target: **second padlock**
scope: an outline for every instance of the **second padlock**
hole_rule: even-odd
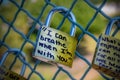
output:
[[[56,12],[59,12],[63,14],[65,14],[69,11],[66,8],[62,7],[56,7],[54,8],[49,12],[45,25],[40,27],[40,33],[37,35],[39,35],[36,43],[35,51],[33,55],[33,57],[34,57],[40,60],[51,63],[57,64],[59,63],[67,66],[72,67],[72,65],[75,54],[76,47],[77,43],[77,38],[76,40],[74,36],[75,34],[75,28],[76,28],[74,24],[72,24],[71,28],[70,35],[66,33],[59,30],[48,27],[49,26],[52,15]],[[72,19],[75,23],[76,22],[75,18],[72,12],[71,11],[68,15],[68,18]]]
[[[120,19],[118,16],[117,18],[113,18],[109,23],[106,29],[106,30],[105,34],[100,35],[99,40],[98,38],[98,42],[97,44],[95,53],[94,58],[92,63],[92,67],[100,72],[104,73],[110,76],[115,78],[120,79],[120,39],[115,38],[114,35],[118,32],[120,28],[120,22],[119,24],[120,20]],[[111,31],[112,33],[113,25],[116,24],[117,24],[117,29],[113,32],[113,36],[110,36]]]

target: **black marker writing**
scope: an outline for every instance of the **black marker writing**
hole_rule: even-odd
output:
[[[120,65],[120,59],[119,59],[117,61]]]
[[[68,50],[68,49],[61,48],[61,53],[70,55],[71,57],[72,55]]]
[[[41,56],[45,56],[49,58],[54,60],[54,55],[52,55],[52,53],[46,51],[38,50],[37,49],[38,54],[43,55]]]
[[[9,77],[13,80],[19,80],[19,77],[15,76],[17,75],[9,74]]]
[[[55,33],[55,37],[64,41],[67,41],[67,38],[64,36],[58,33]]]
[[[40,27],[40,30],[45,31],[47,30],[47,27]]]
[[[115,68],[120,70],[120,65],[110,62],[109,61],[109,65]]]
[[[60,42],[59,40],[55,40],[51,38],[46,37],[45,38],[42,34],[39,39],[43,41],[45,41],[49,43],[56,44],[54,45],[62,46],[63,48],[67,48],[66,47],[65,43]]]
[[[97,56],[99,56],[103,58],[106,58],[106,55],[101,53],[97,53]]]
[[[113,40],[107,37],[102,37],[102,40],[106,42],[113,43],[111,44],[116,44],[116,40]]]
[[[99,51],[103,52],[108,53],[110,54],[110,50],[100,48]]]
[[[106,64],[106,60],[102,59],[101,59],[97,57],[96,60],[97,62]]]
[[[51,37],[52,37],[51,32],[53,31],[49,30],[48,29],[48,34],[47,35]]]
[[[48,36],[52,37],[51,32],[53,32],[46,27],[40,27],[40,31],[41,30],[47,33]]]
[[[120,42],[118,42],[118,46],[120,46]]]
[[[39,42],[39,46],[40,46],[49,50],[56,51],[57,51],[57,48],[52,46],[53,45],[51,45],[44,43]]]
[[[63,62],[67,62],[67,59],[61,56],[62,55],[57,55],[58,59]]]
[[[5,75],[6,77],[9,73],[5,71],[5,70],[0,68],[0,75]]]
[[[115,61],[117,59],[113,58],[115,57],[109,56],[106,58],[110,61]]]
[[[100,62],[99,65],[100,66],[111,70],[113,68],[107,65],[105,65],[105,64]]]
[[[114,52],[113,55],[119,58],[120,58],[120,53],[118,53]]]
[[[112,49],[115,50],[120,51],[120,47],[115,46],[115,45],[103,43],[100,43],[100,46],[104,47],[108,49]]]

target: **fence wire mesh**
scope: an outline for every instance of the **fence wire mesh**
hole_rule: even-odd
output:
[[[91,74],[90,71],[92,70],[91,66],[91,62],[83,55],[79,52],[77,51],[75,52],[77,59],[77,61],[80,61],[75,65],[73,62],[73,67],[74,69],[70,69],[62,66],[57,66],[57,67],[50,65],[38,60],[32,59],[34,61],[32,62],[27,59],[31,57],[31,56],[36,43],[35,40],[37,39],[32,40],[31,37],[35,31],[37,26],[42,26],[44,23],[43,16],[47,15],[48,14],[44,12],[50,11],[49,10],[54,7],[59,6],[67,7],[70,10],[68,11],[72,11],[76,5],[78,1],[82,3],[83,1],[85,5],[86,6],[91,7],[91,8],[94,12],[94,13],[89,20],[87,20],[85,25],[81,25],[80,21],[76,22],[74,22],[71,20],[70,22],[74,24],[78,27],[77,29],[81,31],[80,35],[78,35],[78,40],[80,45],[85,35],[86,35],[90,37],[96,42],[97,42],[97,37],[91,32],[89,30],[99,14],[101,16],[108,20],[108,21],[112,19],[112,18],[102,11],[102,9],[105,5],[107,1],[108,0],[101,0],[101,4],[98,6],[97,6],[89,0],[70,0],[71,4],[68,4],[68,6],[64,5],[56,5],[58,4],[51,0],[41,0],[41,3],[42,7],[36,9],[33,5],[33,7],[35,11],[39,11],[39,13],[35,13],[38,15],[36,16],[33,14],[36,12],[31,12],[30,10],[25,8],[26,5],[29,5],[31,8],[32,6],[31,4],[30,6],[27,0],[0,0],[0,7],[3,6],[10,6],[7,4],[14,6],[15,10],[13,15],[8,13],[11,13],[12,9],[12,8],[6,12],[8,16],[4,16],[4,14],[0,14],[0,24],[5,23],[1,26],[6,26],[8,27],[4,27],[4,33],[1,29],[0,42],[0,51],[2,56],[0,59],[0,65],[3,66],[7,67],[9,69],[14,71],[23,76],[29,80],[35,79],[42,80],[58,80],[62,78],[62,79],[77,80],[75,79],[84,80],[91,80],[86,77]],[[22,30],[19,26],[18,28],[17,25],[19,25],[23,26],[23,24],[16,24],[17,21],[19,21],[19,18],[24,18],[23,15],[27,16],[28,20],[28,22],[33,21],[30,25],[28,25],[25,23],[27,26],[31,26],[27,32],[26,34],[25,30],[26,31],[24,27],[26,27],[25,25]],[[96,71],[96,74],[98,74],[100,80],[104,80],[114,79]],[[64,23],[67,16],[64,16],[64,17],[57,28],[58,29],[60,29],[63,24]],[[81,11],[77,10],[78,14],[74,16],[81,15],[82,15]],[[75,69],[75,68],[80,72],[76,73],[71,71]],[[8,42],[11,41],[16,45],[14,46],[10,46],[12,45]],[[92,75],[90,76],[94,76],[94,80],[98,80],[98,77]],[[16,36],[12,36],[13,37],[8,36],[11,34],[16,34]],[[78,5],[76,6],[82,8],[84,6]],[[80,68],[84,65],[87,65],[87,67]],[[30,52],[27,50],[25,49],[29,48],[30,46]],[[16,43],[18,42],[22,43],[19,45]],[[34,5],[34,1],[38,1],[36,0],[32,0]],[[67,1],[61,0],[64,2],[63,3]],[[85,18],[86,18],[86,16],[82,16]],[[85,9],[84,12],[87,12]],[[12,38],[14,37],[14,41]],[[74,75],[75,74],[77,74],[77,75],[78,76]],[[19,15],[22,14],[22,16]],[[81,71],[84,72],[82,73],[81,72]],[[81,74],[79,74],[77,73],[81,73]],[[58,3],[60,2],[59,0]],[[54,21],[53,24],[55,23]],[[6,61],[7,63],[4,62]]]

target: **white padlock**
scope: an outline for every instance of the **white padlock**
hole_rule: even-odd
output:
[[[99,37],[95,53],[94,58],[92,63],[92,67],[99,71],[111,76],[112,77],[119,79],[120,79],[120,40],[114,37],[115,36],[110,36],[110,33],[114,24],[116,23],[117,24],[117,28],[118,30],[117,30],[113,33],[118,33],[116,32],[120,29],[120,22],[119,24],[120,20],[120,17],[118,17],[113,19],[109,22],[109,23],[106,29],[106,30],[105,34],[100,35],[100,37]]]

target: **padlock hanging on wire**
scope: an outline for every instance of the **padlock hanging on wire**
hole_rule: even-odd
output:
[[[105,34],[100,35],[99,39],[98,40],[95,52],[94,58],[92,63],[92,67],[99,71],[100,72],[102,72],[106,74],[111,76],[112,77],[119,79],[120,79],[120,39],[115,38],[115,36],[120,29],[120,17],[118,17],[111,19],[111,20],[108,25],[106,29]],[[111,31],[112,33],[113,25],[116,24],[117,28],[113,33],[111,37],[110,35]]]
[[[63,7],[56,7],[52,9],[49,13],[46,20],[45,25],[40,27],[40,32],[39,32],[35,48],[34,52],[33,57],[46,62],[58,65],[58,63],[71,67],[72,67],[73,60],[75,55],[76,45],[77,47],[77,39],[75,37],[75,32],[76,26],[72,23],[70,34],[70,35],[66,33],[56,29],[50,28],[49,25],[52,17],[54,13],[58,12],[64,15],[68,12],[68,11],[69,10]],[[75,23],[76,21],[76,20],[72,12],[69,12],[68,16],[66,17],[74,21]]]
[[[19,50],[17,49],[9,49],[11,50],[7,50],[2,57],[0,61],[0,80],[28,80],[22,76],[24,75],[26,68],[26,64],[24,64],[24,61],[22,67],[20,71],[21,71],[20,74],[16,73],[14,69],[14,71],[10,70],[15,66],[15,64],[18,57],[20,61],[21,60],[26,61],[25,57],[26,57],[24,53],[23,52],[19,52]],[[10,60],[8,57],[9,56],[11,55],[9,54],[13,54],[15,56],[14,60]],[[12,62],[10,63],[11,62],[7,63],[7,65],[5,65],[5,63],[7,60],[7,59]],[[8,64],[9,64],[11,65],[8,66]],[[9,70],[8,68],[9,67]]]

